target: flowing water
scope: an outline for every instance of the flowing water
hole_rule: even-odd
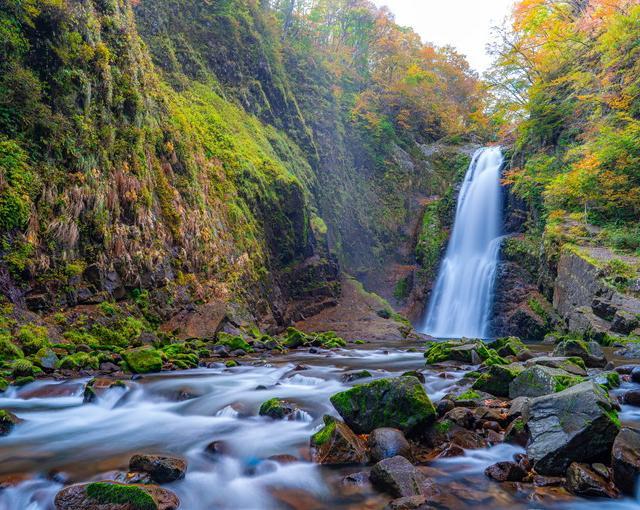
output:
[[[479,149],[474,155],[460,191],[453,230],[423,322],[422,332],[438,338],[486,338],[493,291],[501,241],[502,219],[502,195],[500,181],[500,174],[503,158],[499,147]]]
[[[183,510],[235,509],[240,510],[285,509],[382,510],[389,498],[368,487],[356,488],[340,483],[344,475],[365,469],[360,466],[336,468],[317,466],[307,460],[310,435],[319,428],[323,414],[335,414],[328,397],[354,383],[341,382],[345,371],[368,369],[374,378],[399,375],[407,370],[424,368],[424,359],[419,352],[347,350],[313,355],[302,352],[283,358],[232,368],[224,367],[165,373],[127,382],[126,387],[108,389],[95,403],[83,403],[83,387],[87,379],[64,381],[39,381],[2,395],[0,405],[26,420],[0,441],[0,497],[0,510],[52,510],[55,493],[68,483],[112,479],[115,470],[125,468],[132,453],[145,452],[184,456],[190,465],[185,479],[166,486],[180,496]],[[441,487],[454,489],[469,501],[459,508],[487,509],[530,508],[533,500],[538,508],[590,508],[587,503],[572,499],[569,505],[539,494],[534,498],[515,484],[497,484],[484,477],[483,470],[492,463],[510,459],[522,449],[505,444],[466,452],[465,456],[429,462],[429,475]],[[292,421],[275,421],[257,415],[260,404],[273,396],[297,403],[301,410]],[[425,388],[435,402],[458,385],[464,371],[449,371],[446,377],[435,371],[426,372]],[[292,455],[300,460],[283,465],[268,458],[280,454]],[[206,452],[206,445],[219,440],[225,447],[215,456]],[[639,508],[633,500],[613,503],[616,510]],[[623,415],[635,421],[640,417]]]

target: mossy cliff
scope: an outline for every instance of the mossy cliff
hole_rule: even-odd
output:
[[[407,227],[420,210],[419,198],[448,185],[448,177],[429,171],[429,145],[440,139],[459,144],[462,132],[482,130],[477,80],[461,57],[420,43],[414,33],[400,30],[389,14],[364,1],[343,8],[356,13],[363,39],[348,40],[342,52],[368,52],[380,37],[372,27],[382,23],[408,42],[402,76],[391,82],[378,69],[352,65],[336,59],[335,51],[305,12],[296,13],[296,32],[277,3],[231,0],[212,2],[161,0],[1,0],[2,44],[0,51],[0,230],[0,289],[11,302],[46,313],[73,306],[128,299],[149,291],[149,302],[163,320],[171,319],[184,304],[217,301],[242,303],[269,327],[280,328],[333,303],[340,291],[338,261],[350,272],[363,276],[382,267],[413,234]],[[413,118],[405,115],[411,106],[427,108]],[[317,12],[330,29],[332,13]],[[379,98],[381,85],[385,94],[395,94],[386,103]],[[417,101],[425,97],[433,102],[429,108]],[[423,88],[433,83],[433,91],[425,96]]]

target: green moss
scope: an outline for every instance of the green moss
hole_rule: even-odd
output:
[[[228,360],[225,363],[225,365],[227,368],[231,368],[239,366],[237,362],[234,360]]]
[[[488,345],[489,348],[495,350],[499,356],[518,356],[522,352],[526,350],[525,346],[519,338],[515,337],[507,337],[498,339]]]
[[[26,376],[30,376],[34,375],[34,367],[30,360],[24,359],[20,359],[13,362],[11,366],[12,374],[15,377]]]
[[[524,368],[516,365],[492,365],[488,371],[480,375],[477,380],[473,383],[472,388],[492,394],[492,395],[505,397],[509,396],[509,385]]]
[[[17,386],[23,386],[31,383],[35,381],[35,378],[32,376],[22,376],[14,379],[13,383]]]
[[[0,377],[0,392],[5,392],[9,385],[9,382],[4,378]]]
[[[11,335],[7,332],[0,331],[0,361],[5,360],[12,360],[22,358],[25,356],[21,348],[14,344],[11,338]]]
[[[366,341],[362,340],[359,339],[354,341],[354,344],[358,345],[362,345],[366,343],[364,342]]]
[[[609,388],[611,389],[619,387],[621,384],[620,376],[617,372],[613,371],[609,371],[611,372],[607,372],[606,377],[608,384]]]
[[[103,482],[96,482],[86,485],[86,493],[89,498],[101,504],[126,505],[130,506],[135,510],[157,510],[158,506],[150,494],[137,486]]]
[[[445,434],[449,432],[453,427],[453,422],[449,420],[443,420],[438,422],[434,425],[434,429],[437,433],[441,434]]]
[[[223,345],[228,346],[231,351],[238,350],[242,350],[248,353],[253,352],[253,348],[242,337],[238,335],[233,335],[223,332],[217,333],[217,338],[216,345]]]
[[[325,424],[321,430],[312,435],[311,440],[311,444],[314,446],[321,446],[327,443],[332,439],[334,432],[336,428],[336,424],[335,419],[326,416],[324,420]]]
[[[46,328],[41,326],[37,326],[33,324],[27,324],[19,328],[16,336],[23,350],[27,354],[33,354],[42,348],[50,345],[48,337],[48,332]]]
[[[475,391],[471,390],[467,390],[456,397],[456,400],[475,400],[481,398],[481,395]]]
[[[158,372],[162,370],[162,358],[160,352],[150,347],[142,347],[122,352],[122,357],[133,372],[143,374],[143,373]]]
[[[83,352],[76,352],[76,353],[65,356],[57,362],[56,367],[62,369],[76,370],[88,368],[93,369],[98,369],[99,363],[98,358],[89,353]]]

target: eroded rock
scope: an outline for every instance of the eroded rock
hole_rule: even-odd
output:
[[[180,479],[184,478],[187,468],[187,464],[183,459],[156,455],[135,455],[130,460],[129,465],[130,471],[148,473],[155,482],[160,484],[173,482]]]

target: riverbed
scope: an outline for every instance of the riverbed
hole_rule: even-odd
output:
[[[345,475],[367,469],[360,466],[339,469],[315,465],[308,460],[309,437],[320,428],[323,414],[336,414],[328,397],[356,383],[343,382],[344,373],[367,368],[374,378],[397,376],[408,370],[424,369],[426,391],[434,402],[450,391],[456,391],[466,368],[443,373],[425,368],[422,353],[383,349],[326,351],[312,354],[304,351],[265,360],[255,360],[234,368],[220,366],[146,376],[106,390],[93,403],[83,403],[83,390],[88,378],[64,381],[41,380],[1,395],[0,408],[8,409],[25,421],[0,441],[0,472],[4,488],[0,492],[0,510],[51,510],[56,492],[69,483],[112,479],[125,468],[131,454],[143,452],[184,456],[189,466],[185,479],[165,486],[179,495],[184,510],[239,509],[297,509],[380,510],[391,499],[368,486],[343,482]],[[423,469],[440,486],[455,493],[459,508],[487,509],[554,508],[609,508],[623,510],[640,508],[640,500],[621,500],[610,503],[591,503],[567,495],[557,488],[536,488],[514,483],[497,484],[483,475],[485,467],[524,451],[516,446],[501,444],[465,452],[465,456],[433,460]],[[275,396],[296,403],[300,409],[293,420],[276,421],[258,415],[259,404]],[[640,426],[640,411],[624,406],[621,416],[623,422]]]

